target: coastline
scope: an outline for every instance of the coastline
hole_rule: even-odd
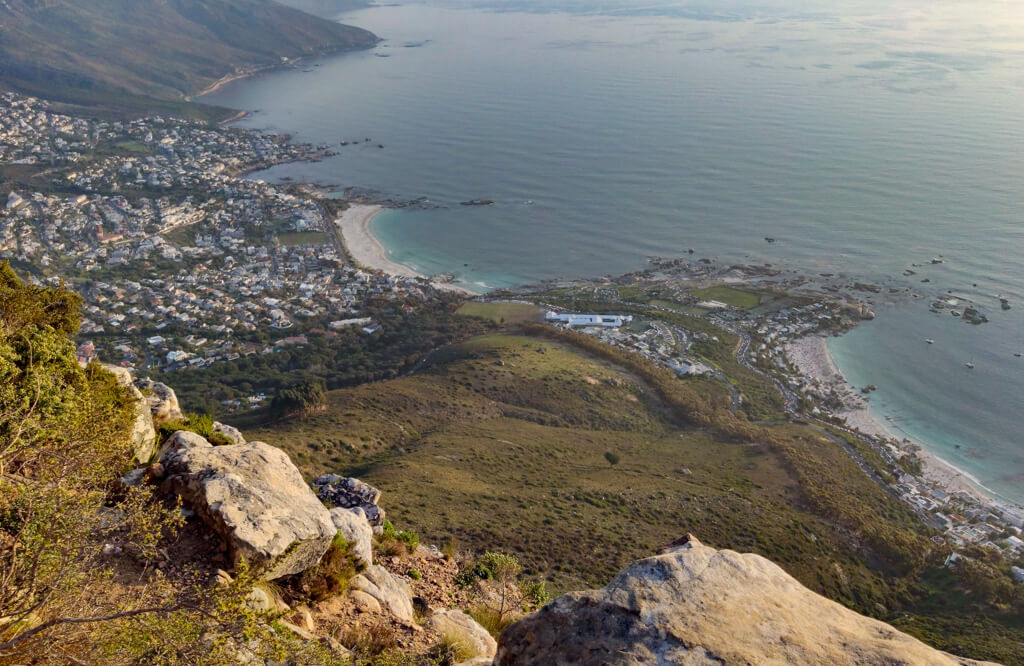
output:
[[[920,442],[909,437],[904,433],[895,432],[887,426],[884,420],[871,412],[869,405],[849,383],[836,366],[827,343],[827,337],[820,335],[811,335],[799,339],[786,346],[785,352],[788,359],[810,381],[832,389],[841,397],[844,408],[835,415],[844,418],[848,427],[882,440],[892,441],[900,451],[913,450],[921,462],[923,479],[928,482],[951,494],[959,492],[967,494],[981,502],[1008,501],[993,494],[971,475],[932,453]]]
[[[393,276],[424,279],[429,278],[407,266],[393,261],[388,256],[387,250],[373,234],[369,227],[375,216],[385,210],[384,206],[352,203],[335,222],[346,250],[355,262],[370,270],[378,270]],[[431,281],[430,284],[437,289],[471,296],[476,295],[467,289],[450,283]]]

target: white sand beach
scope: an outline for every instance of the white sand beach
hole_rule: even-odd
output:
[[[351,204],[335,222],[339,229],[345,247],[354,260],[367,269],[380,270],[391,275],[403,277],[425,278],[427,277],[405,265],[392,261],[388,256],[387,250],[371,232],[369,226],[374,217],[385,209],[378,205]],[[473,295],[470,291],[459,286],[443,282],[434,281],[431,284],[438,289]]]
[[[867,403],[854,387],[847,382],[834,363],[827,346],[827,338],[814,335],[804,337],[786,346],[786,355],[804,376],[819,381],[822,385],[835,389],[841,396],[846,409],[839,413],[849,427],[878,438],[892,440],[903,450],[914,449],[922,462],[923,475],[927,481],[932,482],[949,493],[963,492],[983,500],[993,499],[979,483],[969,475],[931,453],[920,443],[886,426],[885,422],[871,413]]]

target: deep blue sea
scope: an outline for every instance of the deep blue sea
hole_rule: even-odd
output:
[[[877,304],[878,318],[831,343],[836,363],[855,385],[877,384],[872,405],[877,414],[1004,497],[1024,503],[1024,357],[1024,286],[1024,4],[992,0],[792,0],[691,2],[434,0],[369,8],[340,17],[385,39],[372,51],[330,57],[229,85],[203,100],[252,111],[242,126],[291,133],[300,141],[335,144],[339,156],[318,163],[281,166],[256,176],[269,180],[286,177],[410,198],[426,196],[437,209],[389,211],[375,219],[373,230],[397,260],[428,274],[456,272],[461,283],[478,290],[554,277],[594,276],[640,269],[649,255],[679,256],[692,246],[701,257],[772,263],[916,288],[929,298]],[[950,290],[978,301],[992,322],[978,327],[927,311],[927,301]],[[493,207],[462,207],[459,201],[492,198]],[[912,278],[901,274],[913,263],[925,263]],[[996,295],[1007,297],[1014,309],[1001,311]],[[340,141],[366,138],[373,142],[340,147]]]

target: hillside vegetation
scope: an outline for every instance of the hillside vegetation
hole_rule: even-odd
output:
[[[927,529],[898,501],[869,479],[843,449],[814,429],[800,424],[759,427],[738,420],[733,435],[721,431],[728,411],[700,397],[693,384],[676,381],[679,393],[666,394],[649,369],[612,355],[599,356],[572,339],[506,333],[481,336],[433,355],[430,366],[415,376],[330,392],[327,412],[256,429],[251,436],[283,446],[307,475],[335,472],[359,476],[386,491],[393,517],[437,544],[452,540],[468,550],[495,548],[518,554],[531,577],[548,581],[555,592],[603,584],[626,562],[650,554],[688,531],[719,547],[759,553],[777,562],[808,587],[868,615],[893,620],[942,647],[1013,663],[1021,629],[1003,626],[968,602],[959,610],[926,600],[932,581],[950,579],[939,567],[945,554],[932,549]],[[932,614],[971,616],[973,624],[940,636],[923,628],[934,626]],[[681,417],[683,403],[692,403],[693,422]]]
[[[244,71],[281,64],[282,59],[335,51],[371,47],[377,38],[365,30],[335,23],[268,0],[6,0],[0,1],[0,85],[62,102],[140,105],[144,98],[179,99],[202,90],[223,77]]]

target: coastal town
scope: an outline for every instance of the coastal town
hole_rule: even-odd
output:
[[[6,182],[0,194],[0,255],[41,283],[71,285],[84,299],[78,356],[83,363],[97,357],[129,369],[153,373],[204,367],[309,344],[307,333],[352,330],[371,337],[379,328],[365,307],[372,298],[411,304],[439,298],[445,287],[381,259],[365,269],[350,257],[346,245],[358,242],[342,235],[335,221],[346,205],[305,184],[270,184],[243,176],[279,163],[323,158],[330,148],[292,143],[286,138],[163,116],[121,121],[82,118],[58,112],[46,101],[7,93],[0,96],[0,163]],[[738,337],[737,363],[769,379],[782,394],[788,418],[814,420],[863,441],[879,454],[893,479],[888,487],[942,534],[935,543],[951,547],[949,563],[956,563],[959,549],[974,546],[996,549],[1011,561],[1024,557],[1024,510],[962,487],[948,487],[921,471],[913,446],[847,417],[856,409],[863,410],[870,387],[858,390],[801,358],[798,343],[846,328],[874,315],[855,300],[821,293],[768,307],[744,307],[677,288],[669,300],[647,302],[642,316],[625,313],[621,306],[637,307],[614,283],[593,286],[588,296],[605,307],[595,315],[535,299],[550,324],[581,330],[613,346],[640,354],[684,377],[702,377],[721,382],[730,392],[733,412],[744,408],[744,397],[722,371],[696,348],[719,340],[706,326],[686,326],[686,321],[709,323]],[[688,279],[710,283],[723,276],[708,262],[688,265]],[[355,223],[365,237],[371,209]],[[266,394],[250,397],[249,407],[265,403]],[[1012,576],[1024,583],[1024,569],[1014,566]]]
[[[307,343],[299,329],[337,330],[352,326],[370,335],[376,330],[373,321],[359,315],[368,298],[426,300],[436,291],[424,280],[363,270],[348,260],[333,228],[333,216],[340,210],[313,188],[273,185],[242,177],[245,173],[292,161],[320,159],[328,147],[289,143],[286,137],[215,127],[196,121],[157,117],[125,121],[86,119],[55,112],[47,101],[6,93],[0,96],[0,164],[8,175],[30,186],[14,185],[0,195],[0,256],[18,267],[31,268],[33,279],[50,284],[69,283],[85,298],[79,355],[84,362],[98,355],[125,368],[154,371],[203,366]]]

